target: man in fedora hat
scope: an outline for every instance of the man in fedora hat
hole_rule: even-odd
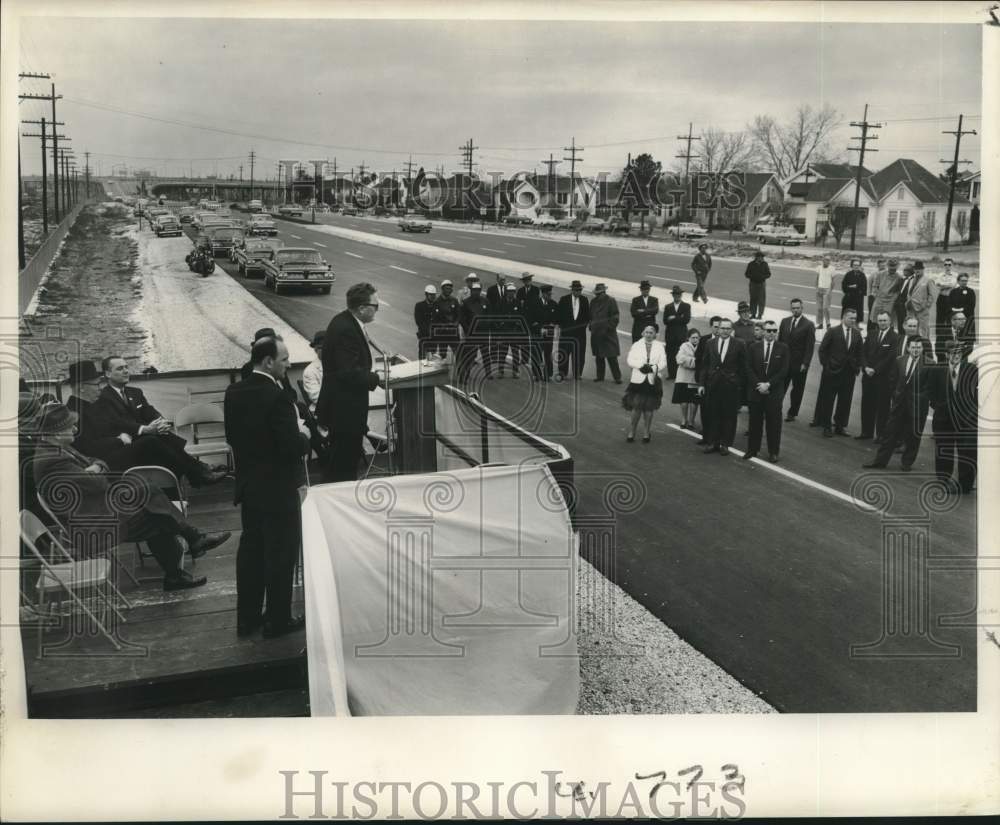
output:
[[[650,280],[641,280],[640,285],[640,295],[635,297],[631,300],[630,313],[633,320],[631,334],[633,344],[642,336],[642,330],[649,325],[655,325],[659,309],[658,299],[650,295],[651,285]]]
[[[595,358],[596,376],[594,380],[599,382],[605,380],[605,364],[609,364],[615,384],[622,384],[619,361],[620,349],[617,330],[620,316],[617,304],[607,293],[607,286],[603,283],[598,283],[594,289],[594,297],[590,303],[590,314],[591,350]]]
[[[930,279],[925,273],[923,261],[918,260],[913,263],[914,271],[914,279],[911,284],[905,302],[905,311],[908,317],[915,317],[918,322],[918,334],[929,344],[925,348],[925,355],[930,355],[930,309],[935,303],[936,298],[935,289]]]
[[[671,381],[676,379],[677,369],[677,354],[682,344],[687,340],[688,328],[691,318],[691,306],[682,300],[683,290],[679,285],[674,285],[671,290],[672,302],[666,305],[663,312],[664,336],[668,366],[668,377]]]
[[[745,276],[749,281],[749,296],[750,314],[752,318],[763,318],[766,302],[766,280],[771,277],[771,273],[762,250],[757,250],[752,261],[746,267]]]
[[[580,381],[586,359],[587,337],[586,333],[590,322],[590,304],[588,298],[582,294],[583,286],[579,280],[573,280],[570,286],[570,293],[559,299],[558,320],[560,332],[558,367],[560,380],[567,377],[572,363],[574,379]]]
[[[69,365],[68,372],[72,393],[67,400],[66,406],[79,417],[78,434],[72,445],[82,453],[103,460],[113,472],[121,472],[132,467],[152,465],[164,467],[179,477],[186,477],[193,486],[202,486],[217,483],[227,475],[226,468],[212,468],[185,451],[185,440],[174,434],[139,390],[127,387],[121,400],[124,404],[143,412],[134,419],[120,411],[108,401],[100,387],[101,375],[93,361],[82,360]],[[139,425],[138,420],[152,423]]]
[[[696,281],[696,286],[692,298],[692,302],[697,302],[700,297],[703,302],[707,304],[707,295],[705,289],[705,283],[712,267],[712,259],[707,244],[703,243],[698,245],[698,252],[692,259],[691,265]]]
[[[112,519],[117,523],[118,541],[145,542],[164,572],[163,588],[167,591],[193,588],[206,584],[206,577],[195,578],[181,568],[182,549],[177,539],[184,538],[194,559],[227,541],[231,532],[203,533],[185,520],[180,512],[159,488],[145,490],[146,503],[133,513],[119,513],[109,509],[113,500],[135,497],[111,495],[111,487],[118,481],[104,461],[86,456],[73,447],[78,416],[62,404],[54,403],[43,407],[35,429],[39,437],[33,462],[33,475],[36,488],[41,496],[51,495],[53,485],[72,485],[73,511],[67,514],[70,523]],[[94,527],[103,533],[107,526],[102,523]]]
[[[538,320],[543,374],[543,381],[548,381],[553,375],[553,348],[558,322],[559,305],[552,297],[552,285],[545,284],[540,286],[541,300],[537,320]]]

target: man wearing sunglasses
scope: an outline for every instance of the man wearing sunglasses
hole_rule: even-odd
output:
[[[763,340],[750,344],[747,362],[747,384],[750,416],[748,445],[743,459],[748,460],[757,455],[761,447],[762,433],[766,425],[766,434],[769,459],[774,464],[779,458],[782,421],[782,404],[790,359],[788,345],[777,341],[778,326],[774,321],[765,321],[763,327]]]
[[[329,430],[332,442],[329,462],[325,470],[324,481],[333,482],[356,480],[363,449],[363,439],[367,431],[369,393],[381,384],[380,377],[373,371],[372,344],[365,327],[373,321],[379,308],[379,295],[371,283],[359,283],[347,290],[347,308],[332,318],[326,332],[322,357],[323,377],[316,413],[318,422]]]

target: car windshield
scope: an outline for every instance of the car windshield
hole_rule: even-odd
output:
[[[242,233],[240,230],[228,227],[221,227],[212,231],[212,236],[214,240],[226,240],[238,237],[242,237]]]
[[[297,263],[322,264],[322,259],[319,253],[313,250],[297,249],[291,250],[281,250],[276,253],[275,259],[280,264]]]
[[[246,250],[249,253],[270,252],[273,248],[269,243],[257,242],[252,241],[247,243]]]

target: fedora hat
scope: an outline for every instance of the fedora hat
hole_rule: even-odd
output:
[[[68,365],[68,378],[71,383],[76,383],[98,379],[101,376],[94,361],[88,360],[79,360]]]
[[[764,251],[762,250],[756,250],[754,254],[755,257],[764,257],[765,255]]]
[[[310,343],[310,347],[314,348],[318,346],[322,346],[325,340],[325,330],[319,330],[314,334]]]
[[[582,290],[584,285],[578,280],[573,280],[570,285],[570,290],[578,290],[576,289]]]
[[[674,285],[671,290],[671,294],[683,294],[684,290],[678,285]]]
[[[261,328],[254,333],[253,341],[255,342],[263,338],[272,337],[276,336],[275,330],[272,328]]]
[[[607,292],[607,288],[606,284],[602,283],[597,283],[594,288],[594,293],[596,294],[603,293]]]
[[[639,285],[640,289],[651,289],[651,284],[649,280],[643,279]]]
[[[533,274],[529,272],[523,272],[521,276],[520,276],[522,280],[529,280],[533,278]]]
[[[57,434],[72,428],[76,423],[79,416],[60,403],[49,403],[42,408],[36,429],[38,433],[45,435]]]

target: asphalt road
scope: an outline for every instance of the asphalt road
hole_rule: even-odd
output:
[[[970,572],[937,570],[931,575],[927,609],[936,642],[960,646],[960,656],[929,642],[914,657],[890,658],[888,646],[876,649],[877,656],[851,656],[851,646],[877,641],[882,633],[885,592],[882,533],[891,525],[875,512],[860,510],[849,498],[871,452],[866,444],[843,438],[825,439],[807,426],[819,381],[818,364],[811,369],[799,422],[784,425],[780,465],[702,454],[690,436],[671,425],[680,418],[668,402],[657,414],[651,445],[623,441],[627,415],[621,408],[622,386],[592,383],[592,358],[581,382],[535,385],[527,379],[484,382],[478,388],[484,403],[539,434],[565,445],[574,457],[580,492],[579,511],[614,529],[614,552],[590,560],[691,644],[781,710],[795,712],[892,712],[973,710],[976,705],[976,633],[969,623],[938,627],[938,618],[970,611],[976,606],[976,580]],[[382,308],[370,332],[382,347],[413,357],[416,347],[412,310],[425,284],[450,277],[459,287],[467,269],[313,231],[309,226],[279,221],[279,236],[287,244],[318,247],[338,274],[332,294],[273,294],[257,279],[239,281],[303,335],[310,336],[343,308],[346,287],[363,279],[377,284]],[[975,548],[976,498],[961,497],[950,512],[922,517],[919,488],[932,474],[932,441],[927,437],[911,475],[892,470],[880,473],[894,501],[891,510],[911,532],[927,529],[931,557],[967,563]],[[682,256],[607,249],[583,265],[619,278],[646,278],[652,262],[682,265]],[[502,247],[495,239],[435,228],[430,236],[405,235],[409,241],[454,241],[454,248]],[[715,295],[737,299],[743,267],[738,263],[718,262],[713,272]],[[638,488],[645,502],[633,512],[623,513],[607,490],[622,479]],[[561,259],[568,247],[590,254],[594,246],[535,241],[519,255]],[[349,228],[399,234],[395,225],[338,217]],[[810,272],[788,269],[789,282],[807,282]],[[740,415],[736,447],[743,446],[746,412]],[[861,388],[856,393],[851,427],[856,433]]]

